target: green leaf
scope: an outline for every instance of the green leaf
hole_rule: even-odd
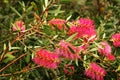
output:
[[[14,58],[16,57],[11,54],[7,53],[6,55],[5,53],[5,57]]]
[[[11,49],[14,49],[12,50],[17,49],[22,49],[19,47],[11,47]]]
[[[52,40],[56,39],[57,37],[58,39],[58,35],[54,35],[56,36],[53,36]]]
[[[99,44],[94,41],[94,42],[96,46],[101,46]]]
[[[72,2],[72,0],[59,0],[64,3],[66,2],[69,3],[67,2]]]
[[[9,0],[4,0],[4,3],[7,3],[5,4],[9,3]]]
[[[87,55],[84,55],[83,60],[83,64],[84,62],[83,66],[86,68],[88,66],[84,65],[88,62],[86,61],[87,59]]]
[[[44,32],[45,33],[48,35],[52,34],[53,31],[52,31],[50,26],[45,25],[43,26],[44,28],[43,30]]]
[[[33,8],[33,6],[30,6],[29,9],[28,7],[26,11],[28,12],[32,10]]]
[[[4,42],[3,50],[6,50],[6,44]]]
[[[77,0],[77,4],[80,5],[85,5],[86,1],[87,0]]]
[[[10,8],[20,17],[22,17],[22,15],[13,7]]]
[[[11,54],[7,53],[6,55],[5,53],[5,59],[2,61],[6,63],[14,59],[16,57]]]
[[[95,38],[97,36],[95,35],[91,37],[87,40],[89,41]]]
[[[76,33],[72,35],[65,40],[68,42],[74,39],[77,34],[78,33]]]
[[[31,56],[32,60],[35,56],[35,53],[32,53]]]
[[[88,51],[90,52],[97,51],[99,49],[95,48],[93,48]]]
[[[48,13],[55,13],[53,14],[63,13],[65,11],[60,10],[62,11],[54,10],[49,10]]]
[[[120,71],[120,65],[119,65],[116,71]]]
[[[61,6],[58,6],[58,8],[54,10],[49,10],[48,13],[55,14],[56,17],[59,13],[61,13],[65,12],[59,9],[61,9]]]
[[[77,66],[79,66],[78,63],[78,59],[76,59],[75,62]]]
[[[26,63],[29,63],[30,61],[30,57],[31,57],[30,53],[28,53],[25,59]]]
[[[106,34],[104,32],[102,39],[106,38]]]
[[[9,47],[9,52],[11,49],[11,43],[9,41],[8,45]]]
[[[96,54],[92,54],[93,56],[98,58],[99,56]]]
[[[25,3],[23,1],[18,3],[21,5],[21,6],[24,12],[25,10],[26,12]]]
[[[71,20],[69,19],[73,16],[71,15],[67,17],[66,21]]]
[[[49,1],[47,0],[45,0],[45,7],[47,7],[49,3]]]

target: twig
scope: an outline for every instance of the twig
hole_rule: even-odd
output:
[[[2,77],[14,75],[26,72],[34,69],[40,67],[39,64],[38,66],[34,66],[36,67],[26,69],[12,73],[5,74],[1,74],[0,77]]]
[[[0,56],[0,62],[2,62],[2,60],[4,57],[4,56],[9,49],[9,46],[7,46],[7,47]],[[13,38],[15,39],[11,41],[10,44],[13,45],[17,39],[20,39],[23,35],[22,33],[21,35],[16,37],[17,38]]]
[[[19,57],[12,61],[4,67],[1,69],[0,68],[0,72],[1,72],[14,63],[18,60],[28,54],[25,54],[27,53],[20,55]]]
[[[10,43],[12,46],[16,41],[17,40],[23,39],[20,37],[23,37],[25,34],[33,29],[33,27],[29,29],[24,33],[20,34],[21,35],[15,36],[17,37],[13,39]],[[0,56],[0,62],[1,64],[3,57],[4,59],[4,56],[7,52],[9,50],[9,46],[7,46],[5,50],[4,50]]]
[[[46,11],[48,11],[49,7],[53,4],[55,3],[52,1],[48,4],[50,5],[47,5],[46,9],[40,14],[40,17],[44,16],[42,15],[45,14]]]

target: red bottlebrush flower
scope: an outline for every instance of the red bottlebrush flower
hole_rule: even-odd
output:
[[[56,26],[59,30],[66,29],[65,25],[66,21],[62,19],[53,19],[49,21],[49,24],[53,26]]]
[[[120,47],[120,33],[117,33],[113,35],[112,36],[113,45],[116,47]]]
[[[59,63],[60,63],[60,60],[58,54],[54,54],[53,52],[48,51],[44,49],[40,49],[36,54],[36,56],[33,60],[36,64],[40,64],[39,65],[44,67],[53,69],[57,68]]]
[[[56,49],[56,52],[60,55],[68,59],[70,59],[74,60],[80,58],[79,53],[80,49],[76,47],[69,43],[68,43],[63,40],[61,41],[60,41],[59,45],[60,47]]]
[[[66,66],[65,64],[64,71],[64,72],[66,75],[70,75],[74,74],[75,71],[74,66],[67,64]]]
[[[107,56],[108,60],[114,61],[115,60],[115,56],[112,54],[108,54]]]
[[[77,29],[78,34],[77,34],[76,38],[82,38],[87,40],[88,42],[89,38],[91,38],[92,36],[96,36],[96,32],[95,29],[91,28],[79,27]]]
[[[85,18],[81,18],[78,20],[80,27],[93,28],[94,30],[95,26],[94,21],[90,19]]]
[[[19,31],[24,32],[25,30],[25,26],[23,21],[16,21],[13,25],[12,29],[14,30],[12,31]]]
[[[98,51],[103,55],[105,55],[111,53],[111,46],[105,41],[103,42],[101,42],[99,47],[98,45],[99,50],[98,48]]]
[[[71,35],[75,33],[79,33],[77,31],[77,27],[76,26],[72,26],[69,31],[68,34]]]
[[[111,51],[111,47],[107,42],[103,41],[105,42],[101,42],[100,45],[99,47],[98,45],[98,52],[103,55],[105,56],[110,60],[115,60],[115,59],[114,55],[111,54],[112,50]]]
[[[93,79],[94,80],[104,80],[104,75],[105,77],[106,73],[105,69],[104,69],[95,63],[93,61],[90,65],[90,67],[85,70],[85,75]]]
[[[77,24],[74,25],[70,27],[70,30],[68,32],[69,35],[71,35],[75,33],[79,33],[76,35],[76,40],[78,38],[82,38],[86,40],[84,41],[88,40],[86,41],[91,41],[95,40],[95,37],[90,40],[89,39],[94,36],[96,36],[95,26],[93,21],[89,19],[83,18],[81,18],[77,21],[76,21]],[[75,23],[75,22],[74,22],[74,23]]]

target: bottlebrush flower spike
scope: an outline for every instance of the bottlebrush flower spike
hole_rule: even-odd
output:
[[[112,36],[111,40],[113,41],[113,45],[116,47],[120,47],[120,33],[117,33],[113,35]]]
[[[98,45],[99,50],[98,48],[98,51],[103,55],[105,55],[111,53],[111,46],[105,41],[103,42],[101,42],[99,47]]]
[[[111,51],[111,46],[105,41],[103,42],[101,42],[99,47],[98,45],[98,52],[101,54],[105,56],[110,60],[115,60],[115,59],[114,55],[111,54],[112,50]]]
[[[115,56],[112,54],[108,54],[107,56],[108,60],[112,60],[111,61],[115,60]]]
[[[94,21],[90,19],[85,18],[81,18],[78,20],[79,24],[80,27],[93,28],[94,30],[95,26]]]
[[[56,26],[59,30],[66,29],[65,25],[66,21],[62,19],[53,19],[49,21],[49,24],[53,26]]]
[[[36,54],[36,56],[37,57],[33,58],[33,61],[37,64],[46,68],[50,68],[53,69],[57,68],[59,63],[60,63],[59,55],[52,52],[48,51],[44,49],[40,49]]]
[[[80,48],[78,48],[69,43],[68,43],[63,40],[61,42],[60,40],[59,46],[61,47],[57,48],[56,47],[56,52],[60,55],[68,59],[70,59],[74,60],[80,58],[79,54]]]
[[[89,69],[88,67],[85,71],[85,75],[93,79],[94,80],[104,80],[104,75],[105,77],[106,73],[105,69],[104,69],[98,65],[96,63],[92,62],[89,67]]]
[[[71,35],[75,33],[79,33],[76,35],[76,39],[81,38],[85,39],[85,41],[90,41],[88,40],[92,41],[96,39],[95,37],[91,40],[88,38],[94,37],[92,36],[96,36],[95,26],[93,20],[84,18],[80,18],[77,22],[76,20],[76,24],[75,21],[72,26],[71,26],[69,31],[68,32],[69,35]]]
[[[24,22],[20,20],[21,21],[16,21],[13,25],[12,29],[14,30],[12,31],[19,31],[24,32],[25,31],[25,27]]]
[[[69,31],[68,34],[71,35],[75,33],[79,33],[77,31],[77,27],[76,26],[72,26]],[[76,35],[76,37],[77,37],[77,36]]]
[[[86,41],[88,41],[91,37],[96,36],[96,32],[95,29],[91,28],[79,27],[77,28],[78,36],[77,34],[76,38],[82,38]],[[95,39],[94,37],[91,41],[95,40]]]

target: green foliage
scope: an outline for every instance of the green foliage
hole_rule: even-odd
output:
[[[120,13],[119,15],[120,11],[119,12],[120,6],[120,1],[118,0],[113,0],[115,1],[109,0],[27,0],[4,0],[0,2],[0,35],[0,79],[3,80],[91,80],[84,75],[84,70],[87,68],[91,61],[99,63],[100,65],[106,69],[108,74],[105,76],[105,80],[115,80],[120,79],[120,47],[117,48],[113,46],[110,40],[112,34],[120,32],[120,19],[119,21]],[[50,20],[56,18],[65,19],[67,22],[67,24],[65,24],[66,28],[69,29],[71,24],[69,22],[81,18],[81,17],[90,18],[94,20],[96,25],[97,37],[98,41],[97,39],[94,43],[90,43],[89,51],[86,51],[85,54],[81,52],[78,53],[82,56],[80,60],[76,59],[75,61],[69,60],[62,58],[60,66],[56,69],[55,70],[43,68],[43,67],[36,65],[38,64],[33,63],[33,58],[35,57],[35,53],[41,48],[46,49],[52,51],[58,46],[60,40],[64,40],[71,43],[76,46],[80,46],[83,39],[75,40],[74,41],[74,37],[78,34],[76,33],[70,36],[68,36],[67,31],[69,30],[65,31],[64,28],[60,30],[55,26],[57,25],[51,26],[49,23]],[[112,62],[104,60],[104,58],[98,54],[97,47],[101,45],[98,43],[102,41],[107,41],[111,44],[112,50],[116,58],[116,60]],[[12,28],[14,23],[20,20],[24,21],[24,24],[26,28],[25,32],[13,31]],[[66,64],[69,64],[75,67],[75,72],[72,76],[70,75],[66,75],[63,70]],[[68,47],[70,51],[74,53],[74,51],[72,48]]]

